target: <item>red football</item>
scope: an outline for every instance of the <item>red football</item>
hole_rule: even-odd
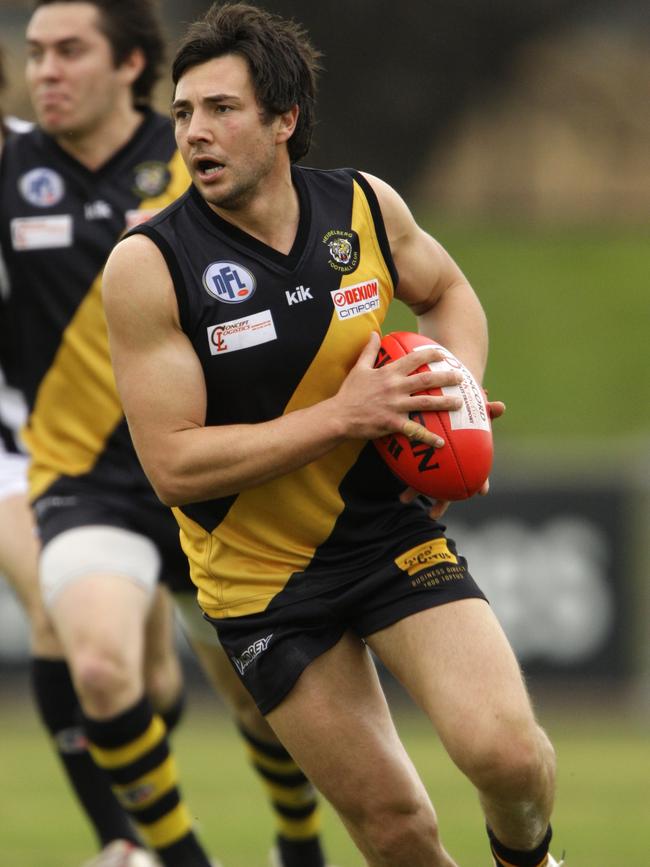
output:
[[[384,436],[374,441],[379,453],[390,468],[405,484],[430,497],[442,500],[461,500],[472,496],[480,489],[488,477],[492,465],[493,447],[490,419],[483,391],[472,375],[454,355],[435,341],[418,334],[409,332],[394,332],[383,336],[375,367],[380,367],[409,353],[430,346],[435,346],[444,354],[444,360],[419,367],[414,373],[452,369],[463,372],[464,380],[458,385],[430,389],[428,393],[434,395],[447,394],[461,397],[464,405],[458,410],[452,411],[411,413],[409,417],[446,440],[441,450],[410,439],[400,433]]]

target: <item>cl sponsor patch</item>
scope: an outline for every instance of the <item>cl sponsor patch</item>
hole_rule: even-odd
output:
[[[458,558],[450,551],[445,538],[438,538],[419,545],[409,550],[393,560],[396,565],[410,576],[426,568],[443,563],[458,564]]]
[[[277,336],[271,312],[269,309],[249,316],[208,327],[207,332],[211,355],[219,355],[248,348],[275,340]]]
[[[334,270],[340,273],[350,273],[358,267],[359,259],[359,239],[356,232],[349,230],[330,230],[323,236],[322,241],[328,248],[330,260],[328,264]]]
[[[162,194],[169,184],[171,177],[170,171],[166,163],[158,161],[148,161],[137,165],[134,169],[134,179],[133,192],[141,198],[151,198]]]
[[[73,242],[73,221],[71,215],[51,215],[53,216],[15,218],[11,220],[10,225],[12,245],[14,250],[20,251],[71,247]]]
[[[50,168],[44,167],[39,167],[29,171],[18,180],[18,188],[24,199],[33,206],[44,208],[51,207],[57,204],[63,199],[65,192],[65,185],[62,176]]]
[[[211,263],[205,270],[203,276],[203,284],[208,294],[217,299],[226,303],[240,303],[249,299],[255,293],[256,281],[252,273],[247,269],[235,262],[221,262]]]
[[[380,308],[379,282],[376,278],[368,281],[332,291],[331,295],[339,320],[345,320],[358,316]]]

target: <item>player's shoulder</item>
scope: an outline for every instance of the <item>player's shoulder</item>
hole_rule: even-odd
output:
[[[105,264],[102,279],[102,291],[105,298],[109,294],[115,295],[116,288],[128,294],[143,287],[151,281],[156,282],[166,271],[164,256],[150,234],[141,232],[125,235],[113,248]]]

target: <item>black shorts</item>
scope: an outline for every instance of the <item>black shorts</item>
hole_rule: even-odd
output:
[[[124,529],[143,536],[150,540],[157,548],[161,558],[161,569],[159,580],[175,593],[197,592],[190,578],[188,560],[180,545],[178,525],[170,509],[159,501],[152,491],[107,492],[98,490],[84,481],[77,482],[72,479],[57,482],[55,487],[56,493],[49,491],[32,503],[40,540],[43,546],[65,531],[87,526],[104,525]]]
[[[286,604],[277,603],[278,596],[264,612],[253,615],[221,619],[206,618],[211,622],[236,671],[263,714],[269,713],[290,691],[303,671],[312,661],[335,645],[348,629],[363,639],[414,613],[460,599],[486,598],[469,573],[465,559],[458,555],[453,542],[441,536],[411,548],[360,579],[347,580],[343,577],[336,588]],[[445,558],[443,545],[452,558]]]

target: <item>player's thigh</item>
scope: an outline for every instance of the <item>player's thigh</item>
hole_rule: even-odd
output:
[[[308,777],[349,822],[362,821],[369,816],[391,815],[396,803],[407,809],[428,801],[422,785],[398,737],[373,663],[367,648],[356,636],[346,633],[336,645],[310,663],[286,698],[266,716],[279,738]]]
[[[10,583],[17,595],[29,619],[31,648],[35,655],[58,659],[62,654],[62,648],[43,603],[38,578],[38,554],[39,548],[32,517],[26,495],[20,492],[15,492],[0,499],[0,572]]]
[[[145,627],[145,670],[153,675],[157,669],[179,666],[176,642],[175,610],[172,596],[164,585],[158,584],[153,595]]]
[[[177,699],[182,687],[182,671],[176,644],[175,611],[171,595],[164,585],[158,584],[154,593],[145,628],[144,672],[145,688],[155,707],[163,709],[168,707]]]
[[[516,658],[501,627],[488,604],[480,599],[466,599],[435,607],[410,616],[367,638],[367,642],[430,717],[444,744],[454,759],[462,766],[466,756],[500,742],[507,745],[508,736],[536,730],[531,705]]]
[[[275,741],[276,737],[269,725],[257,707],[252,697],[237,675],[220,642],[214,627],[205,620],[196,600],[196,592],[174,593],[174,601],[186,636],[210,684],[218,695],[223,699],[239,724],[250,734],[263,740]]]
[[[66,656],[74,662],[76,655],[94,653],[110,662],[141,671],[144,645],[145,624],[155,589],[159,565],[156,548],[146,538],[118,527],[104,526],[85,526],[71,529],[56,536],[44,545],[39,566],[41,587],[46,605],[66,650]]]
[[[11,584],[25,607],[29,609],[41,598],[38,586],[38,546],[31,514],[25,493],[13,492],[0,499],[0,572]]]

